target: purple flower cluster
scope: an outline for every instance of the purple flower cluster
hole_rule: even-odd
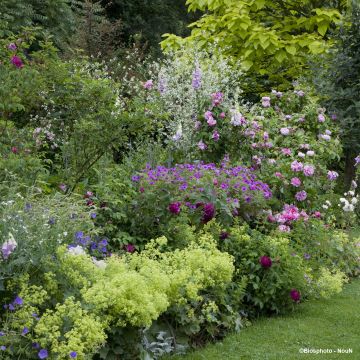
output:
[[[21,307],[23,304],[24,303],[22,298],[18,296],[16,296],[14,300],[10,304],[6,304],[2,307],[6,310],[13,311],[15,311],[17,307]]]
[[[67,248],[75,248],[76,246],[80,246],[87,249],[91,255],[98,257],[105,257],[110,255],[110,253],[107,247],[108,245],[108,240],[105,238],[101,239],[97,237],[96,237],[92,239],[91,236],[85,234],[81,231],[79,231],[75,233],[75,239],[74,243],[70,244]]]

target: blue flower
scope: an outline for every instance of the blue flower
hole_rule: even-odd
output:
[[[74,351],[73,350],[70,354],[71,359],[72,358],[76,358],[77,357],[77,353]]]
[[[48,351],[45,349],[41,349],[38,354],[39,359],[46,359],[48,356]]]
[[[7,350],[6,349],[6,346],[2,345],[1,347],[0,345],[0,349],[3,351]]]
[[[26,327],[25,326],[22,332],[22,336],[23,334],[24,336],[29,333],[29,329]]]
[[[14,301],[13,300],[13,305],[17,305],[22,306],[23,304],[23,299],[21,297],[17,296],[16,297]]]

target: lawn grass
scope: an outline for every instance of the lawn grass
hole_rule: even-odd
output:
[[[254,322],[253,325],[236,334],[230,335],[220,343],[213,344],[184,356],[171,357],[172,359],[183,360],[237,360],[241,359],[258,360],[329,359],[360,359],[360,279],[355,279],[350,283],[346,285],[343,292],[329,299],[313,300],[299,305],[298,309],[293,313],[288,315],[270,318],[264,318]],[[299,354],[302,348],[317,349],[333,349],[333,354]],[[337,353],[337,349],[352,349],[352,354],[343,354]]]
[[[294,313],[283,316],[268,318],[263,318],[256,321],[249,327],[236,334],[230,335],[221,342],[209,345],[203,349],[192,352],[184,356],[171,357],[175,360],[237,360],[241,359],[248,360],[259,360],[326,359],[360,359],[360,279],[356,278],[346,285],[343,292],[329,299],[313,300],[300,304]],[[317,354],[300,354],[301,349],[331,349],[333,353]],[[351,236],[360,236],[360,228],[351,232]],[[338,349],[351,349],[353,353],[339,353]]]

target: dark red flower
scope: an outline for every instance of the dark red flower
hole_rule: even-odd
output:
[[[299,291],[295,289],[292,289],[290,292],[290,296],[294,302],[299,302],[301,298],[301,295]]]
[[[91,200],[88,200],[86,203],[87,206],[93,206],[94,204],[95,203]]]
[[[18,148],[14,146],[14,147],[11,148],[11,151],[15,154],[19,153],[18,152]]]
[[[213,219],[215,215],[215,208],[214,204],[210,203],[208,203],[203,206],[203,211],[202,222],[205,223],[206,223]]]
[[[181,203],[179,202],[175,202],[170,204],[169,203],[168,210],[173,214],[174,214],[178,215],[181,211]]]
[[[262,256],[261,258],[260,256],[259,262],[263,268],[270,268],[272,265],[272,261],[270,257],[266,256]]]

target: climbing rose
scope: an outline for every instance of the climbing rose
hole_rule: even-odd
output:
[[[306,191],[302,190],[304,191],[297,192],[295,196],[296,200],[300,201],[304,201],[307,197],[307,195]]]
[[[17,47],[15,43],[11,43],[8,45],[8,49],[14,51],[18,48]]]
[[[310,165],[305,165],[303,169],[303,172],[305,176],[311,176],[313,175],[315,170],[314,166]]]
[[[325,116],[323,114],[319,114],[318,117],[318,121],[321,123],[325,122]]]
[[[339,175],[336,171],[328,171],[327,176],[328,180],[332,181],[336,180]]]
[[[291,179],[291,184],[296,187],[299,187],[301,184],[301,180],[297,177],[295,177]]]
[[[267,108],[271,106],[270,101],[270,97],[262,97],[262,106],[265,108]]]

